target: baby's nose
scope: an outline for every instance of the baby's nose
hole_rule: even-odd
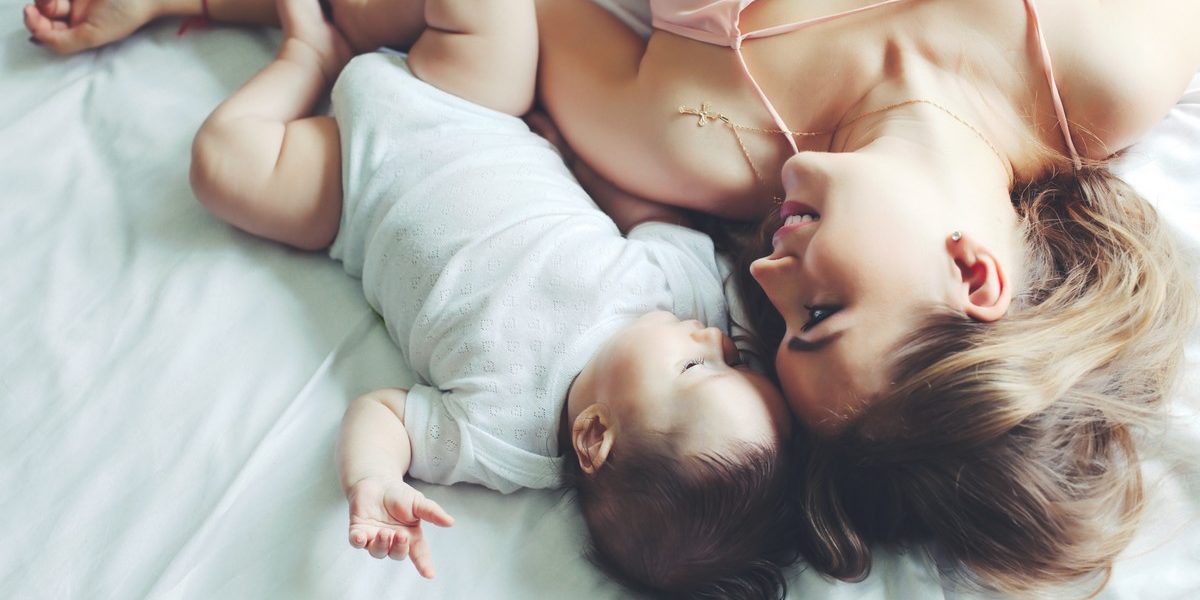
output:
[[[727,337],[723,331],[716,327],[707,327],[693,332],[692,336],[694,340],[702,344],[713,351],[719,356],[725,357],[726,351],[726,341]]]

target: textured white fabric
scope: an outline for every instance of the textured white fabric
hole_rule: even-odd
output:
[[[366,299],[382,316],[410,367],[425,384],[408,396],[404,420],[412,441],[412,476],[433,483],[475,482],[506,493],[521,487],[550,488],[559,484],[558,423],[570,384],[603,343],[638,316],[658,309],[727,329],[724,298],[711,240],[699,232],[668,224],[643,224],[626,239],[576,182],[549,143],[530,131],[523,120],[473,104],[414,78],[400,54],[383,52],[354,58],[339,77],[332,94],[332,112],[338,122],[342,144],[344,201],[341,225],[330,255],[343,261],[348,272],[361,275]]]

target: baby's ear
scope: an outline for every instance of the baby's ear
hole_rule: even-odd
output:
[[[592,404],[582,411],[573,423],[571,437],[574,450],[582,471],[588,475],[593,475],[602,467],[609,455],[616,436],[613,419],[608,407],[601,404]]]

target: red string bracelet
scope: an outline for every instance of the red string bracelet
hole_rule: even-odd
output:
[[[208,4],[208,0],[201,0],[202,13],[198,16],[192,16],[185,19],[177,31],[177,36],[183,36],[188,29],[193,27],[202,28],[206,28],[210,25],[210,20]]]

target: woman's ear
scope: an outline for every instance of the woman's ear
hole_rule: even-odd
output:
[[[602,467],[608,457],[616,437],[613,419],[608,406],[601,404],[592,404],[583,410],[574,421],[571,435],[572,445],[582,471],[588,475],[592,475]]]
[[[1012,291],[1004,262],[996,253],[969,234],[956,234],[948,237],[946,242],[948,251],[955,265],[958,279],[954,287],[954,302],[970,317],[978,321],[989,322],[998,320],[1005,315],[1012,301]]]

